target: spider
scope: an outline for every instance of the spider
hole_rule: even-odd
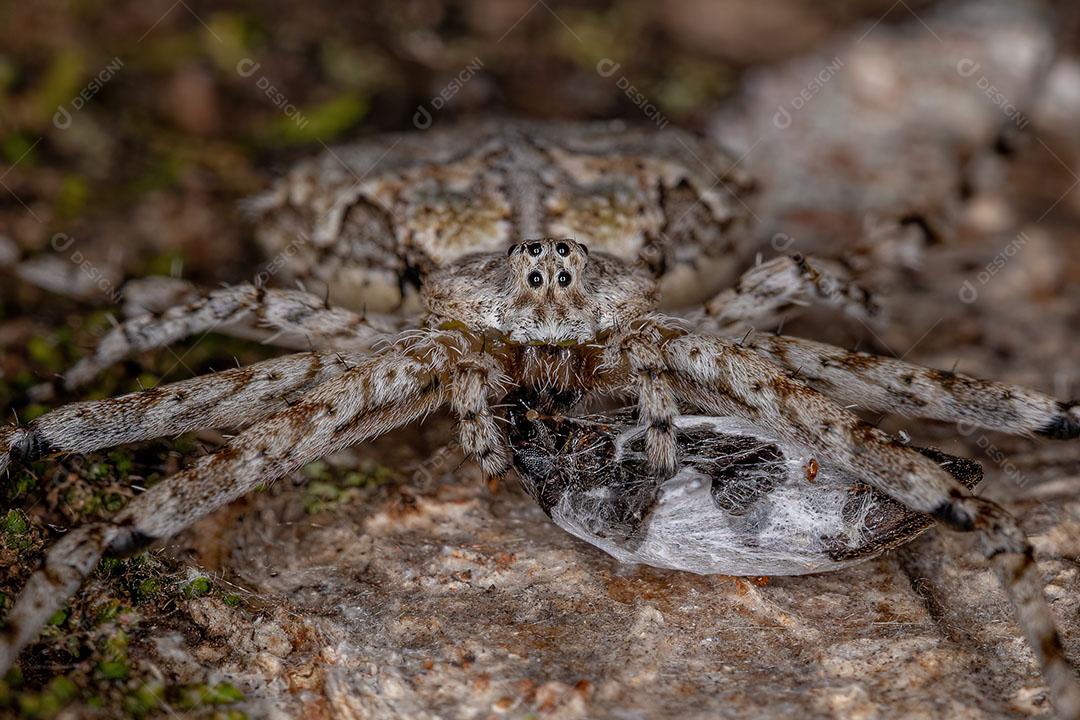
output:
[[[512,469],[516,450],[526,479],[535,476],[537,464],[525,462],[530,442],[515,425],[539,429],[595,400],[635,399],[637,424],[642,427],[639,500],[624,497],[630,529],[611,523],[598,529],[624,543],[648,517],[639,510],[688,464],[684,412],[739,419],[753,428],[755,437],[776,440],[786,457],[795,446],[917,513],[927,514],[953,530],[974,532],[1008,594],[1062,716],[1080,718],[1080,685],[1065,656],[1029,544],[1014,520],[998,506],[976,496],[933,457],[860,420],[846,405],[1060,439],[1080,438],[1080,407],[1031,390],[934,370],[792,337],[746,332],[786,312],[793,302],[816,298],[858,307],[867,298],[838,278],[826,278],[812,260],[782,257],[755,267],[736,285],[697,310],[675,317],[657,313],[658,285],[646,268],[567,239],[528,239],[500,252],[469,254],[429,273],[421,287],[426,314],[410,324],[331,307],[303,292],[244,285],[214,291],[184,307],[124,322],[72,372],[89,374],[132,351],[149,349],[253,314],[274,333],[306,336],[319,348],[116,398],[65,405],[25,426],[0,429],[0,469],[55,452],[81,452],[204,428],[243,427],[228,444],[136,497],[110,521],[75,528],[55,544],[10,611],[0,639],[0,669],[5,670],[105,555],[127,555],[174,534],[241,495],[329,454],[414,422],[447,405],[458,418],[460,444],[490,478],[501,478]],[[523,417],[514,409],[510,432],[502,424],[506,401],[529,406]],[[717,426],[703,432],[727,443]]]

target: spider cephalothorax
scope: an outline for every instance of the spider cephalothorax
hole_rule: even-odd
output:
[[[424,303],[435,318],[458,323],[514,343],[565,347],[589,343],[647,312],[657,301],[656,284],[648,274],[636,266],[622,263],[607,255],[597,254],[590,259],[587,246],[569,239],[539,239],[510,246],[504,258],[497,253],[476,255],[434,273],[424,288]]]
[[[713,572],[746,572],[755,558],[727,554],[729,543],[711,543],[710,524],[683,525],[687,513],[671,513],[675,497],[712,514],[747,511],[746,498],[771,498],[778,487],[801,492],[784,458],[819,461],[840,499],[846,482],[862,482],[913,512],[931,515],[953,530],[974,531],[1010,597],[1063,715],[1080,717],[1080,690],[1057,635],[1030,546],[1014,520],[999,507],[976,496],[935,457],[863,422],[848,405],[1065,439],[1080,436],[1080,408],[1025,388],[983,381],[786,336],[752,332],[755,326],[772,325],[798,302],[820,300],[858,311],[866,297],[812,259],[783,257],[757,266],[704,307],[673,318],[651,312],[658,298],[654,282],[636,263],[589,250],[573,239],[530,239],[499,252],[465,256],[424,278],[425,315],[407,322],[335,308],[304,292],[240,286],[214,291],[163,313],[133,318],[116,329],[68,375],[78,380],[135,351],[162,346],[191,333],[219,329],[294,345],[300,338],[317,349],[113,399],[64,406],[23,427],[0,429],[0,467],[47,452],[81,451],[210,427],[243,428],[226,446],[137,497],[112,520],[71,530],[58,542],[10,612],[0,645],[0,669],[6,668],[104,554],[126,553],[170,535],[242,494],[329,454],[449,408],[458,417],[460,445],[492,477],[509,472],[515,455],[533,458],[522,474],[535,481],[538,468],[568,466],[563,449],[543,439],[555,420],[599,399],[634,402],[633,420],[610,417],[608,436],[632,425],[633,447],[600,454],[615,464],[614,480],[578,483],[564,477],[536,494],[551,508],[570,503],[558,518],[619,557]],[[703,470],[699,447],[720,455],[751,453],[746,468]],[[719,494],[693,500],[700,473],[720,477]],[[835,538],[812,557],[859,553]],[[506,405],[511,404],[512,435],[506,430]],[[768,502],[753,502],[756,512],[768,514]],[[790,560],[776,572],[798,570]]]

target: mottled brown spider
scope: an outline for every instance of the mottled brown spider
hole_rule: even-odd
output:
[[[111,521],[79,527],[56,543],[9,613],[0,641],[0,670],[4,670],[104,556],[132,553],[172,534],[245,493],[331,453],[416,421],[447,405],[459,419],[461,447],[493,478],[509,472],[514,454],[500,408],[507,396],[525,397],[539,415],[570,414],[590,401],[629,399],[636,403],[636,422],[644,427],[644,461],[657,489],[681,469],[680,421],[686,412],[738,419],[789,445],[796,446],[919,513],[930,514],[950,529],[975,532],[1014,605],[1061,715],[1080,718],[1080,686],[1064,653],[1029,544],[1013,519],[998,506],[975,496],[935,460],[859,419],[846,405],[1060,439],[1080,437],[1080,407],[1025,388],[989,382],[785,336],[747,332],[805,299],[823,299],[843,306],[858,305],[865,297],[808,261],[783,258],[759,265],[704,308],[675,318],[652,312],[659,298],[655,281],[642,266],[588,248],[572,239],[532,239],[499,252],[468,255],[431,272],[421,284],[426,313],[411,323],[328,308],[318,296],[246,285],[212,292],[186,306],[130,320],[117,327],[72,373],[83,377],[135,350],[147,349],[254,315],[261,330],[307,338],[317,349],[125,396],[64,406],[24,426],[0,429],[0,468],[56,452],[86,452],[114,445],[212,427],[244,427],[226,446],[138,496]]]

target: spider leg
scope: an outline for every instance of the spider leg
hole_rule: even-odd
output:
[[[845,270],[837,264],[818,259],[799,256],[782,256],[756,265],[741,276],[736,285],[717,294],[701,308],[690,312],[686,317],[700,332],[731,335],[741,334],[752,328],[775,327],[795,313],[796,308],[816,302],[834,306],[855,317],[868,321],[876,320],[881,310],[870,294],[851,280]]]
[[[1080,438],[1080,402],[1059,402],[1053,397],[1024,387],[972,378],[961,374],[931,369],[896,359],[849,351],[827,344],[785,336],[753,333],[742,344],[791,372],[812,387],[841,402],[877,412],[890,412],[912,417],[922,417],[953,422],[1016,434],[1036,434],[1057,439]]]
[[[1013,518],[993,503],[973,496],[937,464],[883,432],[863,422],[858,417],[786,373],[766,359],[728,339],[686,335],[666,341],[663,348],[679,400],[712,413],[740,415],[790,440],[821,453],[869,484],[912,509],[930,514],[953,530],[974,532],[1012,603],[1062,717],[1080,718],[1080,683],[1067,660],[1029,543]]]
[[[627,364],[633,389],[638,395],[639,420],[646,428],[646,451],[651,467],[658,477],[670,477],[678,470],[678,446],[674,422],[679,413],[679,407],[665,359],[659,348],[661,338],[650,334],[630,333],[622,344],[621,359]]]
[[[254,340],[281,347],[296,349],[308,349],[314,344],[324,349],[346,350],[361,347],[369,347],[370,343],[357,344],[354,331],[356,324],[366,322],[374,330],[391,335],[405,329],[407,321],[383,315],[365,312],[360,320],[346,309],[330,309],[323,295],[304,291],[268,289],[264,304],[276,303],[275,313],[256,312],[245,321],[235,322],[217,330],[223,334]],[[129,280],[123,287],[123,311],[125,318],[137,318],[147,315],[162,315],[171,309],[196,303],[210,292],[182,279],[162,276],[153,276]],[[317,297],[322,299],[312,321],[302,320],[301,327],[293,328],[289,326],[304,311],[288,307],[290,302],[314,305]],[[335,327],[341,328],[341,338],[327,333]]]
[[[300,353],[113,398],[68,404],[39,417],[24,427],[0,427],[0,476],[10,464],[30,461],[55,452],[84,453],[107,447],[208,428],[229,428],[245,426],[269,414],[283,409],[303,392],[360,364],[367,356],[360,353]]]
[[[342,308],[328,308],[322,299],[299,290],[278,290],[242,284],[206,292],[183,306],[169,308],[159,315],[148,314],[126,320],[107,334],[100,342],[94,352],[77,363],[65,374],[65,385],[69,390],[83,385],[108,366],[136,353],[167,346],[188,336],[214,331],[245,337],[269,337],[268,342],[295,349],[369,350],[378,341],[392,339],[399,329],[398,323],[384,316],[363,316]],[[151,294],[150,287],[144,284],[139,288],[144,297]]]
[[[458,362],[453,378],[451,405],[459,420],[459,433],[463,450],[478,461],[485,475],[490,478],[497,478],[506,474],[511,465],[511,451],[504,432],[499,428],[490,400],[493,395],[500,398],[504,395],[507,381],[501,369],[490,356],[478,355],[477,357]]]
[[[407,341],[319,385],[295,405],[271,415],[250,426],[219,451],[196,461],[191,467],[154,486],[130,502],[112,521],[88,526],[72,532],[49,552],[44,565],[28,582],[0,629],[0,674],[7,671],[19,651],[36,636],[53,612],[72,595],[103,554],[128,555],[159,539],[173,535],[218,508],[242,496],[259,485],[269,483],[314,460],[422,418],[448,401],[450,394],[450,375],[453,359],[467,350],[460,335],[432,333],[422,338]]]

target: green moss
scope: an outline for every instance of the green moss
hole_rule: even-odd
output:
[[[111,598],[97,605],[95,611],[98,624],[109,622],[139,606],[159,598],[168,599],[170,595],[166,590],[176,590],[177,594],[187,590],[186,586],[175,577],[173,572],[151,553],[144,553],[133,557],[124,559],[108,558],[101,561],[98,567],[99,574],[112,579],[127,597]]]
[[[233,594],[226,594],[222,596],[222,600],[227,606],[232,607],[238,607],[242,605],[242,599],[239,595]]]
[[[96,675],[100,678],[106,680],[124,680],[128,678],[130,672],[128,658],[128,637],[123,630],[117,632],[105,641],[102,651],[103,659],[98,663]]]
[[[146,275],[165,276],[171,276],[174,270],[178,265],[182,267],[184,263],[184,258],[182,254],[178,252],[169,252],[156,255],[149,259],[145,265],[142,274]]]
[[[325,461],[316,461],[306,465],[302,468],[302,472],[306,477],[317,480],[328,480],[330,477],[329,467]]]
[[[207,692],[204,696],[204,701],[210,704],[227,704],[237,702],[244,700],[245,695],[229,683],[221,683],[207,688]]]
[[[124,561],[120,558],[106,557],[99,562],[98,569],[99,572],[105,575],[113,575],[118,573],[122,566]]]
[[[49,407],[36,403],[31,403],[24,408],[21,414],[21,420],[25,423],[31,422],[49,411]]]
[[[63,106],[68,107],[72,99],[79,91],[84,79],[91,71],[87,66],[83,54],[78,48],[69,46],[52,55],[52,60],[42,82],[37,86],[30,107],[34,110],[34,124],[43,124],[51,120],[58,107]]]
[[[555,26],[550,29],[556,33],[552,39],[566,57],[593,72],[598,62],[605,59],[635,58],[638,54],[634,49],[642,44],[642,34],[648,30],[648,14],[635,4],[616,4],[605,12],[591,9],[568,10],[567,23],[575,29],[575,34],[565,33]],[[623,69],[623,73],[637,76],[633,69]],[[610,79],[613,84],[618,77]]]
[[[657,82],[654,95],[656,104],[662,107],[665,113],[669,113],[678,118],[688,116],[706,106],[714,99],[730,92],[735,80],[734,69],[726,64],[686,57],[672,62],[665,72],[665,78]]]
[[[354,43],[330,37],[320,43],[319,50],[320,65],[333,86],[345,88],[367,93],[389,86],[402,79],[390,59],[380,49],[359,46]]]
[[[58,627],[63,625],[67,620],[70,614],[69,609],[65,607],[59,609],[51,616],[47,622],[48,625]]]
[[[8,476],[5,481],[0,481],[0,507],[14,507],[25,503],[15,501],[33,494],[38,485],[38,476],[45,471],[45,461],[36,461]],[[0,528],[0,543],[6,538],[1,526]],[[0,514],[0,527],[4,521],[4,516]]]
[[[21,669],[18,665],[14,665],[4,677],[4,682],[8,684],[11,687],[17,688],[21,686],[24,680]]]
[[[85,207],[90,194],[89,186],[84,178],[77,175],[66,175],[61,182],[59,190],[54,200],[54,206],[58,215],[63,218],[70,218],[78,215]]]
[[[53,679],[46,688],[47,693],[64,702],[71,701],[77,694],[77,687],[75,683],[67,677],[60,676]]]
[[[60,676],[52,679],[40,693],[21,693],[17,695],[17,705],[22,716],[28,718],[50,718],[55,716],[76,697],[78,691],[75,683],[66,677]]]
[[[125,476],[132,472],[134,465],[134,461],[130,453],[122,450],[115,450],[108,453],[108,458],[113,467],[120,476]]]
[[[102,505],[107,512],[111,514],[116,512],[123,508],[127,501],[127,499],[122,495],[118,493],[107,493],[103,495],[102,501]]]
[[[35,375],[25,368],[23,368],[17,371],[12,381],[12,383],[17,390],[25,390],[38,383],[38,380]]]
[[[305,511],[310,514],[315,514],[323,511],[337,503],[341,496],[341,490],[332,483],[318,481],[310,483],[306,488],[302,501]]]
[[[151,192],[173,189],[179,183],[179,179],[184,170],[182,163],[177,159],[173,158],[151,157],[142,166],[142,172],[121,189],[119,194],[133,201],[146,195]]]
[[[0,155],[9,164],[13,164],[18,160],[21,167],[34,166],[36,158],[33,141],[25,135],[18,133],[12,133],[0,138]]]
[[[229,12],[214,12],[209,19],[209,40],[204,43],[206,51],[212,56],[218,68],[230,76],[235,75],[237,64],[250,55],[250,48],[256,36],[254,25],[240,14]]]
[[[338,97],[313,107],[301,109],[299,115],[291,117],[282,114],[278,120],[271,125],[267,139],[270,144],[281,144],[286,145],[307,144],[336,137],[355,125],[369,112],[370,104],[366,96],[355,93],[345,93]]]
[[[242,701],[244,697],[243,693],[227,682],[214,685],[195,685],[189,686],[182,691],[178,704],[181,708],[190,709],[205,705],[222,705]]]
[[[394,471],[390,468],[386,466],[368,462],[361,464],[361,470],[364,472],[366,485],[380,485],[390,481],[394,476]]]
[[[96,624],[103,624],[111,621],[118,617],[124,608],[123,604],[119,600],[111,599],[99,607],[96,614]]]
[[[186,583],[183,587],[183,593],[186,598],[190,599],[204,596],[210,593],[212,589],[212,583],[209,577],[203,576],[199,576]]]
[[[0,532],[2,532],[4,545],[9,548],[16,550],[26,550],[32,545],[32,535],[31,528],[28,518],[21,510],[11,509],[0,520]]]
[[[136,392],[156,388],[161,382],[161,378],[156,374],[149,372],[142,372],[132,381],[127,385],[126,392]]]
[[[137,600],[142,601],[150,600],[159,594],[161,590],[160,582],[155,578],[146,578],[139,582],[136,588],[136,596]]]
[[[13,479],[9,481],[8,485],[5,489],[5,494],[8,500],[14,500],[32,491],[37,486],[37,477],[32,473],[24,470],[15,475]]]
[[[234,709],[228,709],[230,710],[218,711],[211,716],[212,720],[246,720],[248,716],[242,711]]]
[[[310,515],[336,507],[348,505],[361,496],[360,489],[379,486],[391,480],[395,474],[392,469],[366,460],[357,470],[350,470],[343,473],[323,462],[311,463],[303,469],[306,476],[316,479],[305,488],[302,504]]]
[[[2,529],[6,536],[11,537],[15,537],[20,536],[28,532],[30,527],[28,519],[22,511],[15,509],[10,509],[3,518]]]
[[[120,630],[106,640],[103,648],[106,656],[114,659],[126,656],[128,644],[128,638],[125,632]]]
[[[111,661],[103,661],[98,664],[98,672],[101,678],[108,680],[122,680],[127,679],[129,671],[127,662],[123,660],[113,660]]]
[[[158,680],[151,680],[139,686],[124,698],[122,705],[128,715],[141,718],[160,706],[165,697],[165,684]]]
[[[9,58],[3,56],[0,60],[0,92],[6,92],[19,76],[19,67]]]
[[[51,370],[59,372],[62,368],[64,360],[62,355],[58,349],[55,339],[36,336],[29,338],[26,347],[29,358]]]

